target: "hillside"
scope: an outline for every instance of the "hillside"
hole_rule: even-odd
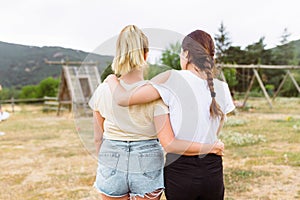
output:
[[[41,47],[29,46],[0,42],[0,84],[4,87],[14,87],[18,88],[23,86],[31,84],[36,84],[47,77],[59,77],[61,72],[61,65],[50,65],[45,62],[46,60],[57,61],[67,60],[74,61],[81,61],[85,60],[88,55],[88,59],[85,61],[93,61],[98,62],[101,69],[106,67],[113,57],[107,56],[103,56],[95,54],[90,54],[87,52],[59,47]]]
[[[271,52],[269,53],[275,53],[277,51],[282,51],[283,48],[285,50],[288,51],[290,44],[294,49],[293,48],[294,52],[294,56],[295,56],[294,58],[299,65],[300,65],[300,40],[295,40],[293,41],[292,41],[284,45],[280,45],[270,49],[267,49]]]
[[[25,85],[34,84],[38,84],[42,80],[50,76],[53,77],[59,77],[61,72],[61,65],[50,65],[45,62],[46,60],[57,61],[67,60],[74,61],[95,61],[99,63],[99,68],[101,71],[112,61],[112,57],[99,55],[77,50],[59,47],[42,47],[28,46],[10,43],[0,42],[0,84],[4,87],[11,87],[20,88]],[[295,48],[296,60],[300,60],[300,40],[291,41],[291,42]],[[280,47],[276,47],[268,50],[271,52],[280,51]],[[88,59],[85,58],[88,56]]]
[[[295,40],[297,41],[292,41],[293,44],[295,48],[295,52],[297,56],[297,57],[300,61],[300,40]]]

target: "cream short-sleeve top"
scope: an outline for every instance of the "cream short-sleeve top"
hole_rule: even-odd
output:
[[[132,141],[155,139],[157,138],[157,132],[154,125],[154,116],[164,115],[169,113],[168,107],[164,104],[162,100],[154,101],[146,104],[136,105],[125,107],[120,106],[113,100],[111,92],[107,83],[101,83],[97,88],[93,94],[89,102],[89,106],[95,111],[99,111],[101,115],[105,118],[104,123],[104,130],[103,137],[107,139],[113,140]],[[121,85],[127,90],[130,90],[136,87],[142,86],[148,82],[144,81],[137,82],[133,84],[127,84],[120,80]]]

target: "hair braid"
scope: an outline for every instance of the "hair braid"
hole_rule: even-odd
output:
[[[213,79],[215,66],[213,56],[214,58],[214,53],[215,49],[213,41],[210,35],[205,32],[200,30],[196,30],[185,37],[182,43],[182,47],[184,51],[188,51],[188,61],[193,64],[199,69],[195,69],[198,70],[206,72],[208,86],[211,94],[212,100],[210,107],[210,114],[213,119],[219,116],[223,119],[224,118],[224,114],[221,109],[215,98],[217,93],[214,90],[214,84]]]
[[[216,94],[214,90],[214,86],[213,77],[212,69],[214,65],[214,64],[213,60],[209,59],[211,60],[207,60],[204,64],[205,68],[204,69],[205,74],[206,72],[207,77],[207,81],[209,89],[211,94],[212,100],[210,107],[210,111],[211,117],[215,118],[219,116],[220,116],[222,120],[224,118],[224,114],[221,109],[219,105],[215,100]]]

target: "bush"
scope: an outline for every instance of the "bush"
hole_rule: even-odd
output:
[[[269,95],[272,96],[274,95],[274,92],[275,86],[271,84],[266,84],[265,87]]]
[[[20,98],[22,99],[37,98],[38,94],[38,86],[34,85],[26,85],[28,86],[24,86],[21,90],[19,97]]]
[[[41,98],[45,96],[54,97],[56,97],[58,92],[59,80],[52,77],[49,77],[41,81],[37,87],[38,89],[37,94],[37,98]]]
[[[59,80],[51,77],[48,77],[40,82],[38,85],[30,85],[24,86],[21,90],[19,97],[19,98],[23,99],[36,98],[43,98],[44,96],[55,97],[56,97],[58,92]]]
[[[180,59],[179,53],[180,55],[181,46],[180,42],[176,42],[175,44],[170,44],[170,46],[162,53],[161,62],[165,65],[177,70],[181,70]]]
[[[20,90],[17,90],[14,88],[7,89],[9,88],[3,88],[0,92],[0,100],[5,100],[13,98],[11,97],[17,98],[18,98],[18,97],[20,94]]]
[[[227,69],[223,69],[223,71],[227,84],[228,82],[229,88],[234,88],[234,85],[235,87],[238,83],[237,77],[236,76],[237,72],[235,68],[225,68]]]

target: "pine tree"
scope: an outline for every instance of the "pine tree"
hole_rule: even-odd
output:
[[[293,42],[289,42],[289,38],[291,35],[288,31],[288,30],[289,29],[285,28],[282,35],[281,36],[280,45],[278,45],[276,49],[273,52],[273,57],[272,64],[281,65],[286,65],[293,64],[294,59],[295,55],[295,49],[294,44]]]
[[[229,39],[229,34],[226,30],[226,27],[225,27],[223,22],[221,22],[221,24],[218,30],[219,32],[219,33],[214,35],[216,36],[214,37],[216,45],[216,57],[218,62],[225,62],[226,50],[228,50],[231,44],[230,37]]]
[[[287,44],[289,40],[289,38],[291,35],[291,33],[289,33],[287,28],[284,28],[283,35],[282,33],[281,40],[280,41],[281,45]]]

